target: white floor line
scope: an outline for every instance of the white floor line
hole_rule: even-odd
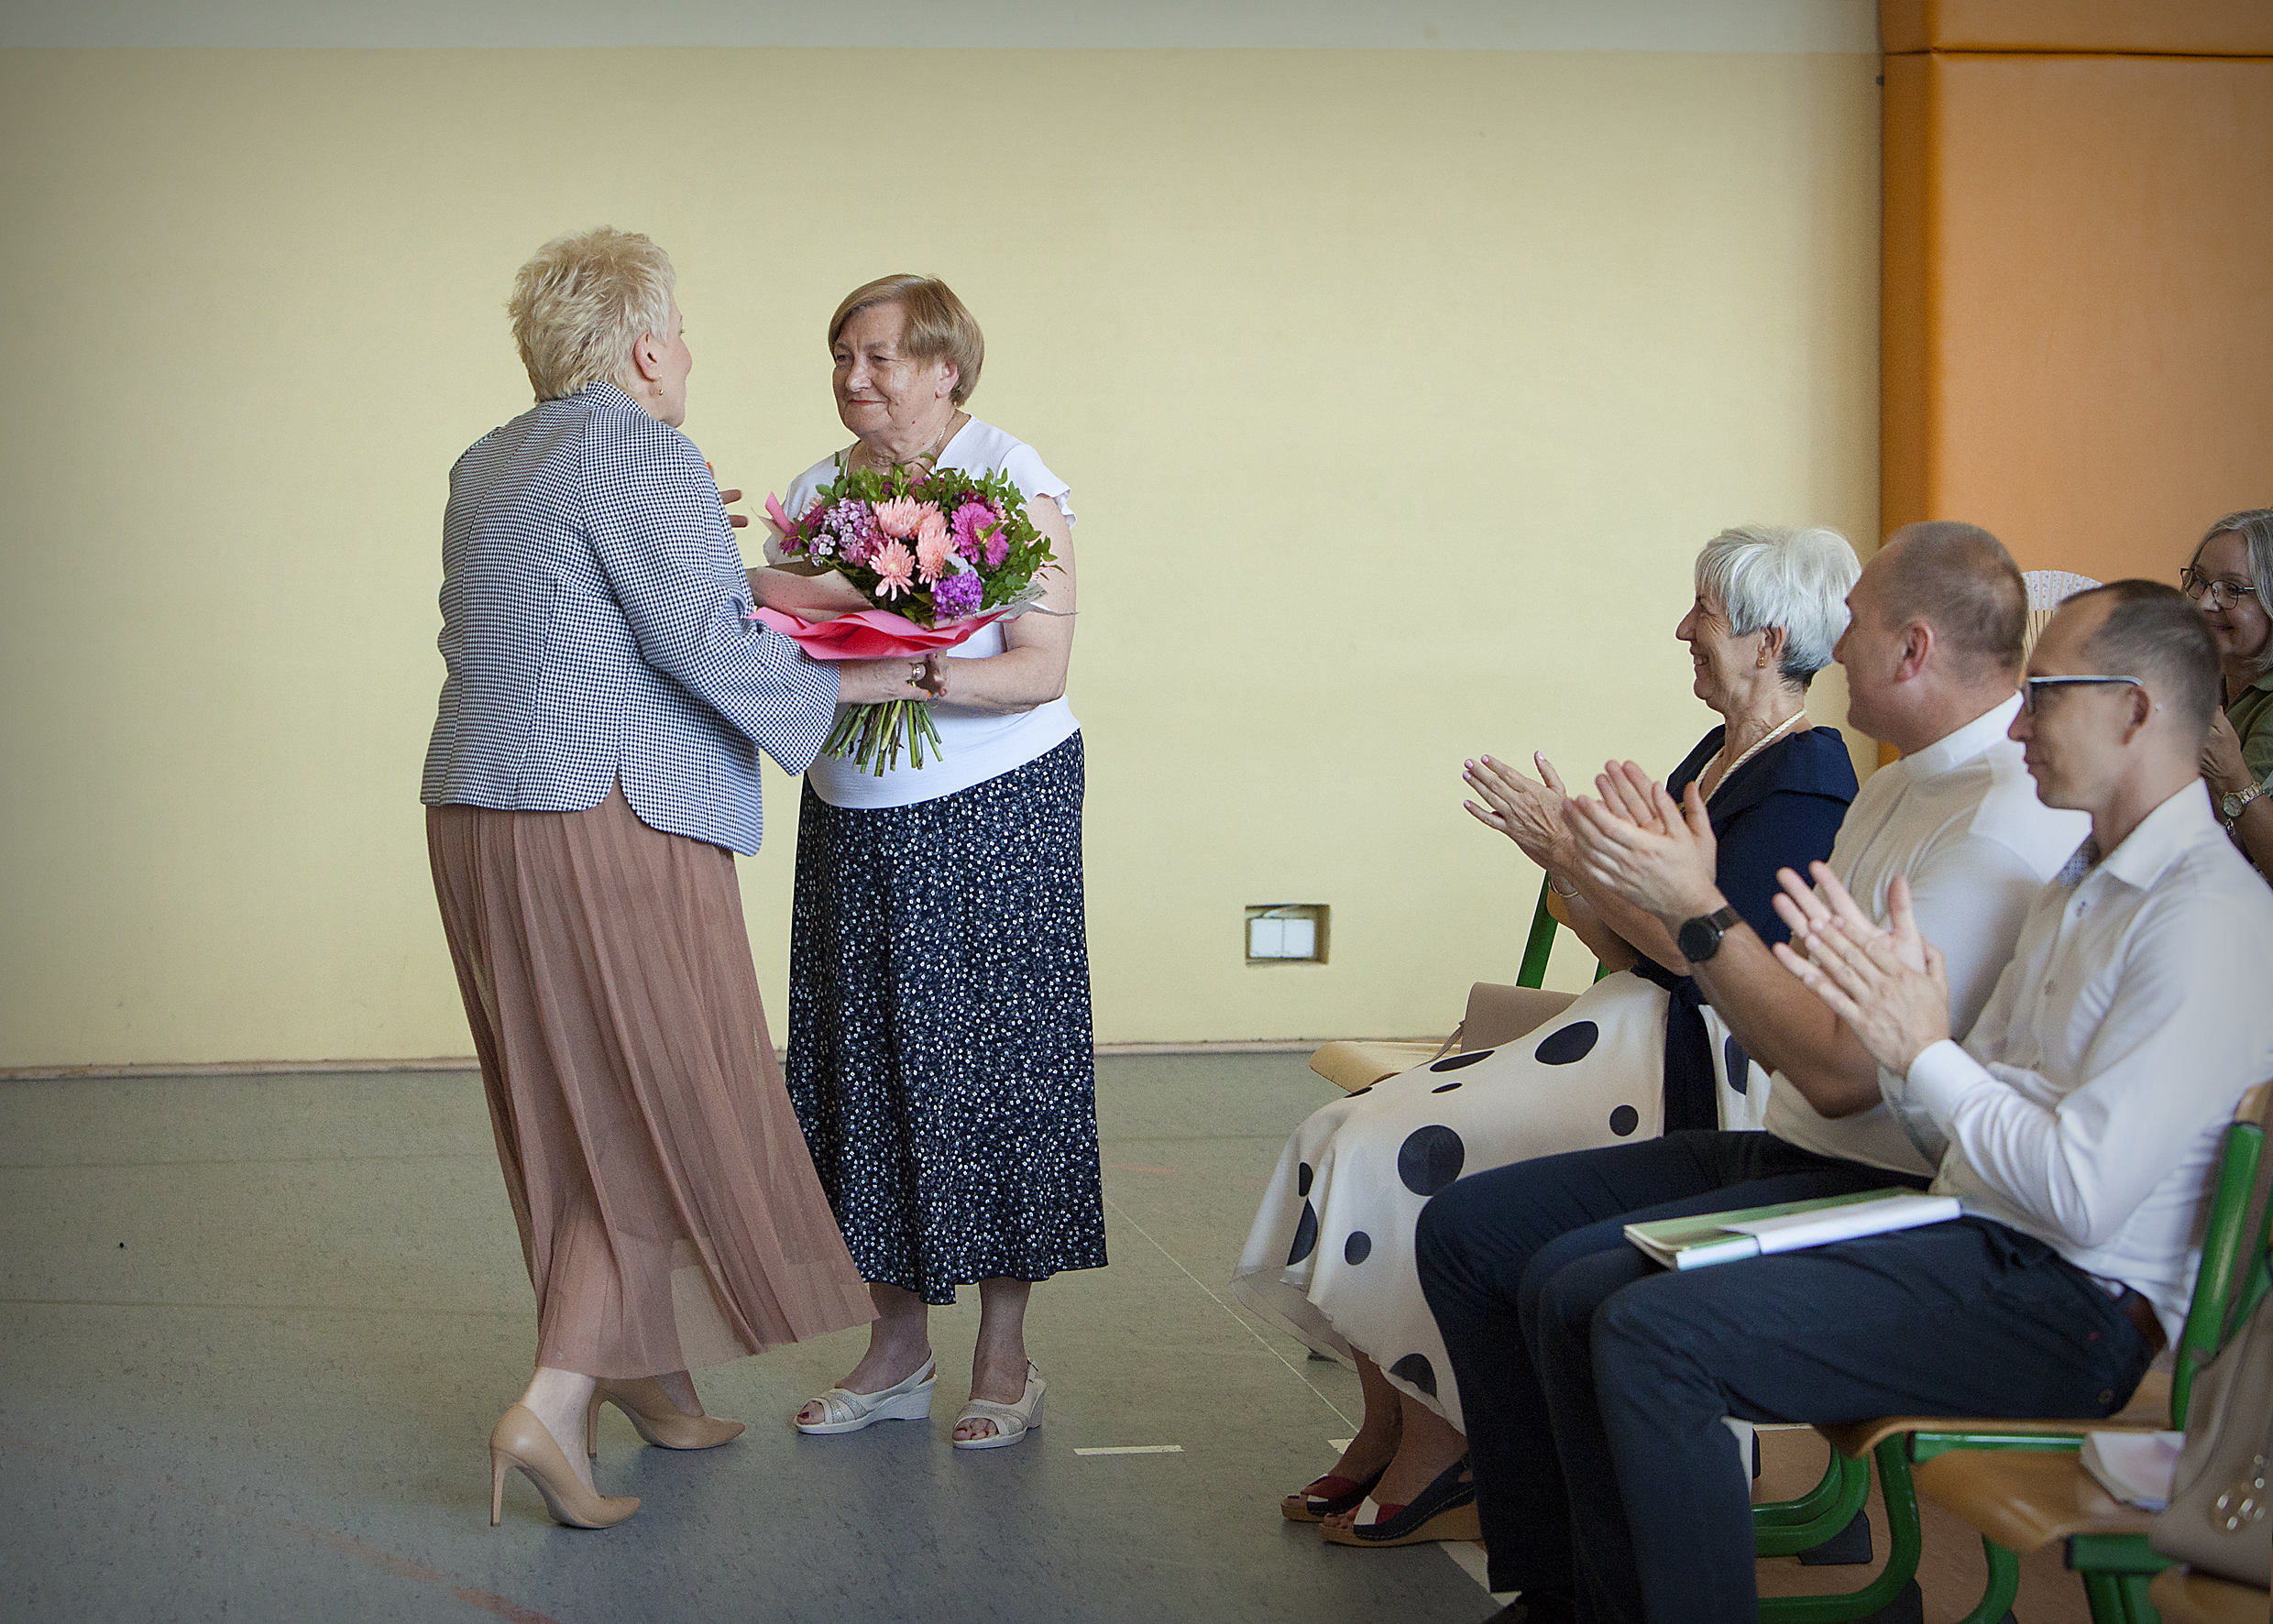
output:
[[[1173,1444],[1158,1445],[1094,1447],[1075,1448],[1073,1452],[1077,1456],[1107,1456],[1179,1454],[1183,1453],[1182,1446]]]
[[[1157,1250],[1190,1279],[1213,1302],[1235,1322],[1277,1358],[1345,1424],[1355,1424],[1332,1400],[1310,1383],[1301,1369],[1286,1358],[1284,1354],[1258,1333],[1161,1244],[1108,1197],[1103,1202],[1105,1207]]]

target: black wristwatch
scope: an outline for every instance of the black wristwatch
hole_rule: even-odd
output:
[[[1740,922],[1740,916],[1732,906],[1725,905],[1716,912],[1686,920],[1676,933],[1676,945],[1686,960],[1694,964],[1710,960],[1717,953],[1726,932]]]

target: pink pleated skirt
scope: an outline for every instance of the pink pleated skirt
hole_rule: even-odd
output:
[[[872,1321],[874,1311],[829,1209],[775,1062],[749,947],[731,852],[704,842],[648,828],[617,791],[587,812],[507,812],[457,805],[427,808],[429,850],[440,908],[481,1067],[495,1136],[539,1311],[538,1364],[599,1377],[635,1377],[714,1364]]]

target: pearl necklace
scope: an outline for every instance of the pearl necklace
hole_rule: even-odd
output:
[[[1804,707],[1784,719],[1761,739],[1746,750],[1731,763],[1718,774],[1714,781],[1712,793],[1716,793],[1740,769],[1780,736],[1805,714]],[[1716,758],[1726,753],[1726,741]]]

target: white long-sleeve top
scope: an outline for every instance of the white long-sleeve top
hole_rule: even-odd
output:
[[[2243,1092],[2273,1074],[2273,893],[2224,837],[2199,779],[2158,806],[2113,852],[2074,880],[2055,879],[2030,910],[2012,960],[1962,1046],[1945,1039],[1920,1053],[1903,1081],[1911,1103],[1928,1114],[1950,1140],[1934,1191],[1961,1197],[1969,1210],[2039,1238],[2081,1269],[2147,1296],[2173,1343],[2182,1325],[2199,1258],[2206,1182],[2222,1133]]]
[[[1984,1010],[2037,898],[2090,833],[2090,819],[2082,813],[2048,808],[2039,801],[2020,745],[2007,736],[2021,702],[2017,693],[1933,743],[1876,771],[1857,795],[1841,826],[1828,863],[1866,913],[1883,925],[1888,918],[1886,896],[1894,876],[1906,878],[1919,930],[1944,953],[1950,997],[1950,1030],[1967,1032]],[[1947,1146],[1930,1121],[1905,1107],[1898,1081],[1881,1070],[1882,1104],[1836,1119],[1819,1115],[1785,1077],[1773,1077],[1763,1125],[1770,1133],[1804,1149],[1925,1178],[1933,1175]]]

